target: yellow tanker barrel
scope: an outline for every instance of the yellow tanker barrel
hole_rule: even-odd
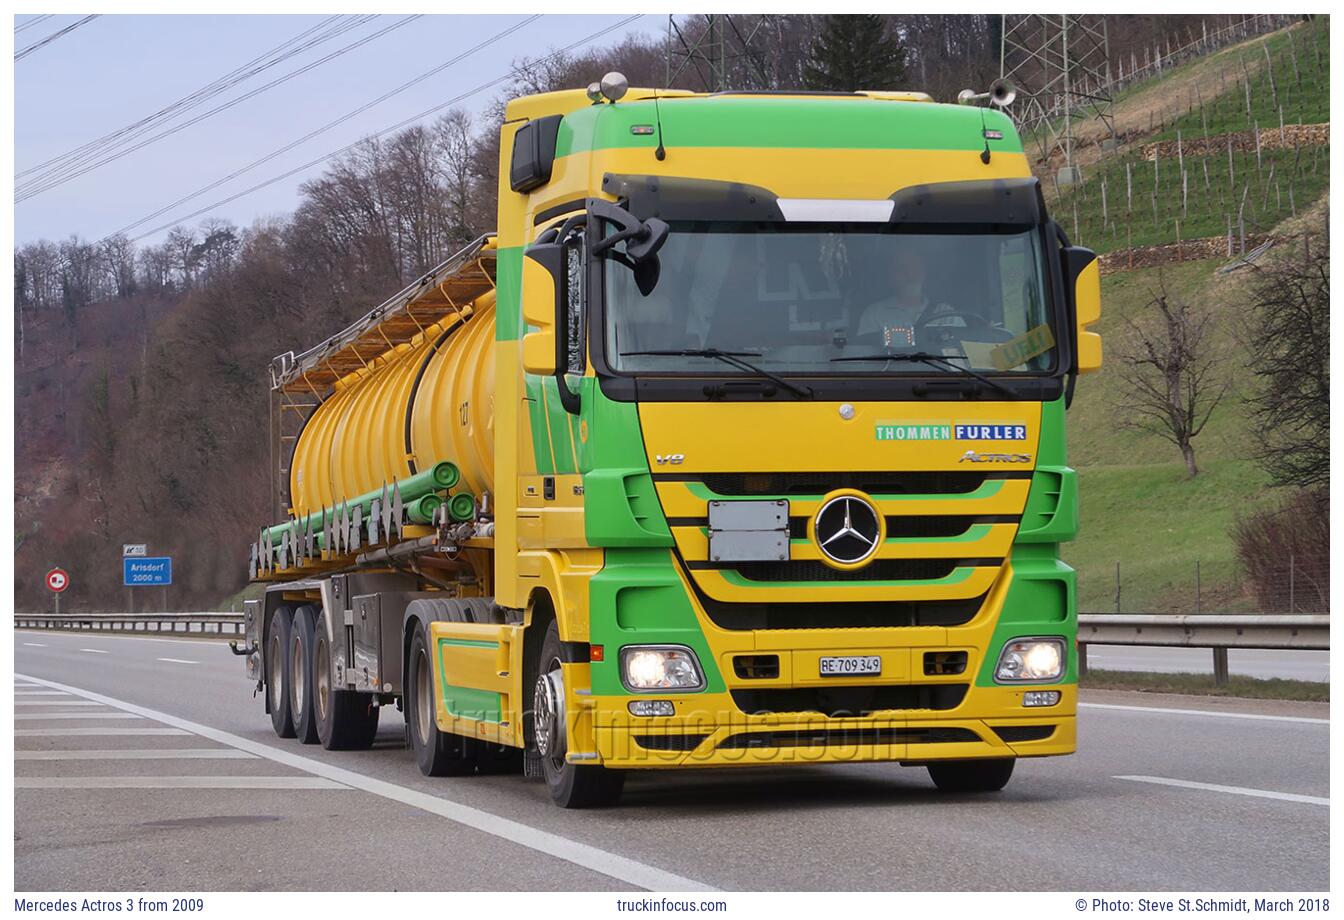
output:
[[[349,502],[394,482],[406,482],[446,461],[457,465],[464,487],[476,495],[493,486],[494,291],[494,240],[484,236],[340,333],[301,355],[288,355],[273,375],[273,387],[327,396],[309,416],[295,443],[289,472],[290,509],[299,518]]]
[[[459,468],[466,488],[476,494],[493,488],[494,450],[493,427],[495,296],[492,290],[473,303],[474,314],[468,323],[430,357],[411,409],[411,445],[418,466],[431,458],[452,460]]]

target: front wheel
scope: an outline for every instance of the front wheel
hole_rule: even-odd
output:
[[[940,792],[949,793],[971,793],[996,792],[1003,789],[1011,777],[1015,764],[1015,758],[937,762],[926,765],[930,776]]]
[[[578,765],[567,762],[568,740],[560,640],[556,623],[550,622],[542,647],[534,692],[533,721],[534,744],[541,757],[544,775],[553,800],[563,808],[585,808],[613,804],[620,798],[624,781],[624,773],[597,765]]]

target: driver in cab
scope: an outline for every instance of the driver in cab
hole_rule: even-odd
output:
[[[921,319],[931,308],[924,292],[924,284],[927,274],[924,257],[916,248],[907,245],[902,247],[888,264],[889,293],[866,307],[860,317],[857,332],[859,336],[881,333],[881,344],[885,347],[913,347],[915,343],[915,331]],[[946,304],[937,304],[937,310],[949,309]]]

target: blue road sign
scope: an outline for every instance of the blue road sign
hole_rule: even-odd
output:
[[[123,559],[124,586],[166,586],[172,584],[172,557],[131,557]]]

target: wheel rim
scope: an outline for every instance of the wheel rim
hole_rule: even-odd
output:
[[[291,642],[291,683],[293,688],[292,699],[292,706],[296,723],[303,712],[306,686],[303,664],[303,653],[301,639],[297,634]]]
[[[416,666],[416,720],[420,739],[423,743],[427,743],[430,737],[433,724],[433,712],[430,701],[432,700],[427,656],[423,648],[417,651]]]
[[[552,659],[537,680],[534,696],[534,730],[538,752],[557,770],[563,767],[566,748],[565,726],[566,722],[564,696],[563,674],[558,659]]]
[[[330,670],[329,651],[324,635],[319,635],[316,640],[314,651],[314,666],[315,674],[314,703],[319,721],[325,721],[327,717],[330,691]]]
[[[283,701],[282,672],[282,650],[278,633],[273,633],[270,645],[270,654],[268,655],[269,687],[272,711],[278,711]]]

